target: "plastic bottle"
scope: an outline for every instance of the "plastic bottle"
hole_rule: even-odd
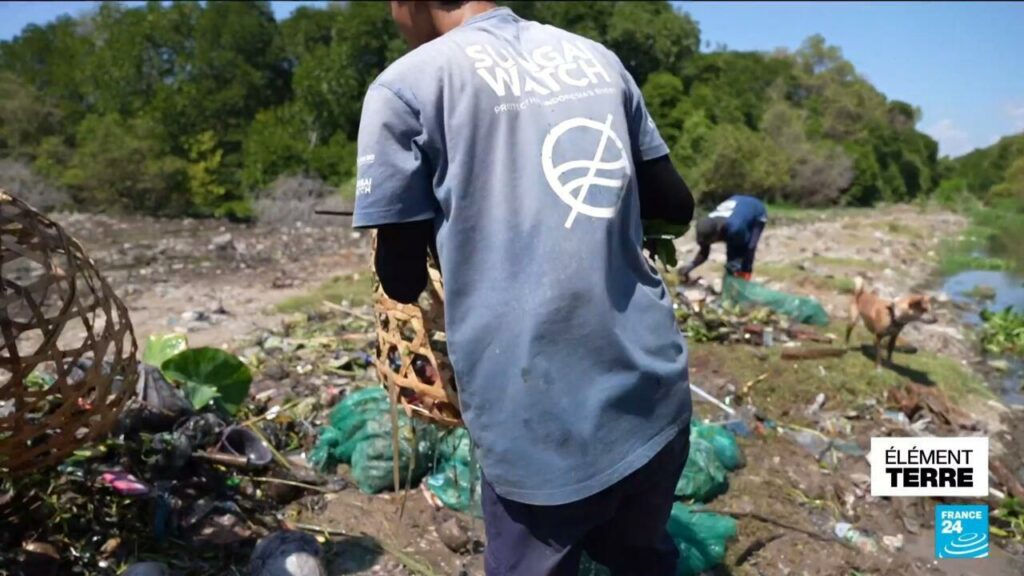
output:
[[[878,553],[879,546],[875,539],[863,532],[854,528],[850,523],[840,522],[835,525],[834,533],[840,540],[849,544],[861,551],[867,553]]]
[[[772,326],[768,326],[764,328],[763,335],[763,345],[766,347],[772,347],[774,344],[774,330]]]

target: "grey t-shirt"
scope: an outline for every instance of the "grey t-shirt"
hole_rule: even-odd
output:
[[[615,55],[597,43],[553,27],[521,19],[505,7],[475,17],[453,31],[410,52],[383,72],[369,89],[364,102],[358,141],[355,227],[433,219],[446,295],[446,331],[464,417],[487,479],[501,496],[528,504],[553,505],[579,500],[606,488],[643,465],[690,422],[686,345],[675,323],[671,301],[663,282],[641,254],[642,234],[634,163],[669,153],[645,107],[640,91]]]

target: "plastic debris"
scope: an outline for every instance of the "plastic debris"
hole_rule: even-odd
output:
[[[855,528],[850,523],[840,522],[834,526],[834,533],[837,538],[842,541],[865,553],[877,553],[879,549],[879,545],[875,539],[863,532]]]
[[[447,508],[462,512],[469,512],[479,517],[482,513],[480,506],[481,472],[473,458],[471,442],[467,431],[463,428],[457,428],[441,435],[436,449],[434,472],[424,480],[426,488]]]
[[[732,275],[726,275],[723,281],[722,295],[724,301],[743,306],[762,306],[767,307],[785,316],[798,323],[824,326],[828,324],[830,318],[824,308],[814,298],[793,295],[773,290],[759,283],[747,281]]]
[[[122,471],[114,471],[102,474],[101,479],[103,483],[111,487],[119,493],[123,495],[148,495],[151,491],[150,486],[132,475]]]
[[[691,426],[691,438],[699,438],[711,444],[714,449],[714,455],[729,472],[745,466],[745,460],[733,434],[722,426],[715,424],[705,424],[694,421]]]
[[[307,533],[295,531],[283,531],[273,533],[259,540],[251,556],[248,574],[252,576],[326,576],[327,572],[322,562],[323,552],[315,537]]]
[[[801,429],[802,430],[787,430],[787,434],[799,445],[812,455],[815,459],[820,461],[833,445],[830,439],[814,431]]]
[[[899,552],[904,547],[904,537],[901,533],[895,536],[882,536],[882,546],[891,553]]]
[[[716,456],[714,446],[701,438],[691,436],[688,458],[681,476],[676,486],[674,495],[699,502],[708,502],[717,496],[726,492],[728,488],[727,470]]]

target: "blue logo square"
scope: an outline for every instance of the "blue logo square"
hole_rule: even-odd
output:
[[[937,505],[936,509],[935,524],[935,558],[946,559],[972,559],[989,557],[989,511],[987,505]]]

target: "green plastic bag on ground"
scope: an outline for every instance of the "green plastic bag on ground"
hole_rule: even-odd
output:
[[[680,556],[675,576],[697,576],[723,563],[728,541],[737,536],[736,521],[730,517],[707,512],[698,512],[693,508],[677,502],[673,507],[667,525],[668,531],[679,550]],[[579,576],[612,576],[610,571],[584,554],[580,567]]]
[[[723,281],[722,296],[724,302],[742,306],[768,307],[798,323],[826,326],[829,321],[828,314],[821,305],[814,298],[795,295],[773,290],[760,283],[747,281],[732,275],[726,274]]]
[[[707,442],[713,446],[715,455],[727,471],[733,471],[743,466],[745,462],[742,452],[733,434],[722,426],[710,423],[706,424],[693,420],[691,428],[691,438],[698,438]]]
[[[708,442],[702,439],[691,435],[688,459],[676,486],[675,495],[686,499],[690,499],[700,502],[707,502],[728,490],[727,471],[716,455],[714,447]]]
[[[385,390],[377,387],[368,387],[350,393],[331,411],[330,425],[323,428],[316,444],[310,455],[310,464],[322,471],[329,471],[342,462],[350,464],[353,479],[362,492],[373,493],[394,488],[390,403]],[[410,463],[414,463],[410,484],[415,485],[423,478],[432,463],[433,447],[436,442],[436,431],[433,426],[412,421],[403,412],[399,412],[399,454],[400,480],[403,485],[410,481],[409,472]]]
[[[331,470],[339,464],[350,462],[356,445],[374,433],[366,430],[368,422],[377,420],[381,414],[389,415],[389,399],[382,387],[367,387],[348,393],[333,409],[329,418],[329,424],[321,429],[319,437],[310,455],[310,463],[317,469],[324,471]]]
[[[385,421],[380,417],[367,423],[366,429],[371,429],[377,432],[366,436],[356,443],[351,460],[352,478],[361,491],[372,494],[394,489],[393,458],[393,450],[391,434],[390,415],[384,415]],[[426,473],[431,463],[433,448],[436,440],[433,427],[404,419],[399,423],[399,470],[401,487],[417,485]],[[410,464],[412,469],[410,478]]]
[[[434,472],[424,480],[428,489],[449,509],[472,514],[479,517],[483,514],[480,505],[481,471],[473,457],[471,441],[468,432],[462,427],[441,434],[436,447]]]
[[[668,523],[668,531],[680,550],[680,560],[676,572],[677,576],[695,576],[713,568],[723,562],[728,541],[737,535],[736,520],[731,517],[707,512],[696,512],[694,508],[677,502],[673,507]]]

